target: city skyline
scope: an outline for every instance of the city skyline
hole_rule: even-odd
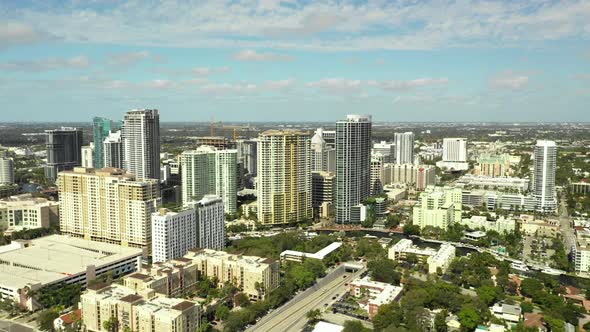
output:
[[[49,1],[41,3],[15,2],[0,4],[0,88],[3,109],[13,110],[2,121],[86,121],[92,114],[120,120],[124,111],[135,108],[156,108],[167,121],[208,121],[211,117],[223,121],[332,121],[350,113],[371,114],[376,121],[590,121],[586,106],[590,101],[590,48],[586,45],[590,32],[590,4],[578,1],[474,2],[390,2],[348,1],[318,4],[289,1],[230,2],[146,4],[142,2],[106,3]]]

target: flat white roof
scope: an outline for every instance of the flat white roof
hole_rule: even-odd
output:
[[[290,250],[286,250],[281,253],[280,256],[281,257],[287,256],[304,257],[312,258],[321,260],[334,251],[339,248],[342,244],[342,242],[334,242],[315,253],[307,253],[298,251]]]
[[[312,332],[340,332],[344,330],[343,326],[338,325],[321,321],[315,325],[315,326]]]
[[[93,265],[98,269],[103,266],[125,259],[141,256],[143,250],[118,245],[86,240],[62,235],[52,235],[28,241],[14,241],[11,245],[0,247],[0,261],[6,263],[0,265],[0,285],[16,288],[20,288],[26,285],[39,283],[44,284],[55,282],[86,271],[87,266]],[[28,243],[27,247],[18,247],[17,243]],[[3,247],[7,250],[2,252]]]

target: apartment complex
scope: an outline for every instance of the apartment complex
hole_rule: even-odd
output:
[[[388,258],[397,261],[406,260],[409,255],[413,255],[420,260],[428,264],[428,270],[430,274],[438,274],[439,272],[444,273],[450,265],[455,257],[456,248],[452,245],[448,243],[443,243],[438,250],[431,248],[420,248],[414,245],[411,239],[402,239],[390,248],[388,252]]]
[[[498,232],[499,234],[510,233],[514,232],[516,230],[517,226],[516,220],[512,219],[506,218],[502,216],[495,220],[488,220],[486,216],[473,216],[470,218],[464,218],[459,221],[461,224],[467,227],[472,230],[478,229],[482,229],[486,231],[492,230]]]
[[[512,175],[514,171],[511,167],[513,164],[517,164],[520,160],[520,158],[506,154],[496,155],[492,155],[486,154],[480,156],[474,170],[474,175],[479,175],[491,177],[501,177],[508,176]]]
[[[27,229],[45,228],[49,227],[51,223],[55,223],[59,222],[59,212],[58,203],[44,198],[36,198],[29,194],[22,194],[24,195],[13,196],[6,198],[0,200],[0,226],[8,229],[7,232],[20,231]]]
[[[116,320],[119,332],[128,329],[132,331],[159,332],[194,332],[198,328],[200,320],[200,308],[196,303],[176,298],[155,297],[147,298],[135,294],[133,290],[117,284],[108,285],[101,283],[89,287],[82,295],[80,300],[84,327],[86,331],[107,331],[102,324],[112,318]]]
[[[154,263],[150,268],[146,268],[138,272],[127,275],[123,279],[123,284],[127,287],[133,290],[138,294],[143,296],[147,296],[152,293],[163,296],[170,297],[181,297],[189,293],[194,291],[198,280],[198,274],[197,265],[190,259],[180,257],[164,262]]]
[[[205,195],[212,194],[221,197],[224,203],[226,213],[232,214],[236,212],[237,188],[237,150],[219,150],[212,146],[200,146],[195,150],[183,152],[181,156],[182,188],[182,199],[183,205],[187,206],[190,201],[198,200],[202,199]]]
[[[422,191],[429,186],[434,186],[436,183],[436,176],[435,167],[431,165],[401,164],[396,164],[388,163],[383,165],[383,170],[381,176],[381,180],[384,185],[393,184],[405,184],[414,187],[417,191]]]
[[[460,221],[462,212],[462,190],[458,188],[438,187],[428,187],[425,191],[420,194],[418,203],[413,208],[413,224],[418,226],[422,229],[427,226],[436,227],[446,230],[448,226],[456,222]]]
[[[253,256],[246,256],[230,254],[226,252],[207,249],[196,249],[191,251],[183,257],[191,260],[196,263],[199,275],[214,278],[222,285],[226,282],[232,283],[248,296],[252,300],[264,299],[270,292],[279,286],[279,262],[270,259]]]
[[[576,239],[574,244],[572,247],[572,255],[576,272],[589,273],[590,271],[590,229],[586,228],[580,228],[576,230]]]
[[[347,119],[336,122],[336,194],[335,205],[336,223],[343,224],[351,223],[351,215],[353,207],[361,203],[370,196],[371,182],[370,184],[371,156],[371,132],[372,125],[370,116],[351,115],[347,115]]]
[[[467,161],[468,154],[467,153],[467,142],[466,138],[443,138],[442,155],[442,160],[436,163],[437,167],[456,171],[465,170],[469,168]]]
[[[530,185],[530,180],[526,178],[509,177],[499,176],[477,175],[469,174],[465,174],[454,183],[458,186],[491,189],[498,189],[522,192],[528,192]]]
[[[258,141],[258,168],[257,175],[258,219],[262,224],[276,224],[293,223],[312,218],[312,189],[310,137],[308,133],[292,130],[271,130],[260,134]]]
[[[123,165],[124,169],[135,175],[138,180],[151,179],[159,179],[160,175],[160,139],[159,116],[158,110],[138,110],[134,109],[127,112],[124,117],[124,122],[122,130],[123,156],[124,156]]]
[[[136,180],[134,175],[127,173],[122,169],[108,168],[98,170],[78,167],[71,171],[61,172],[58,177],[60,220],[60,229],[63,234],[82,237],[86,239],[100,241],[145,249],[147,255],[151,249],[151,215],[156,209],[160,202],[158,181],[153,179]]]
[[[350,293],[356,297],[362,297],[364,293],[368,295],[368,302],[359,303],[361,307],[369,313],[369,318],[372,319],[377,314],[378,310],[381,305],[391,303],[400,299],[402,293],[403,287],[391,285],[387,283],[372,281],[367,277],[360,279],[356,279],[350,282]]]

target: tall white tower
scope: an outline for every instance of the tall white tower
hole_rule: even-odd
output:
[[[336,222],[342,224],[351,222],[351,208],[361,203],[370,196],[371,145],[371,133],[372,125],[370,116],[352,115],[347,115],[347,119],[336,122],[336,205]]]
[[[557,147],[555,141],[538,140],[534,150],[534,165],[533,182],[534,194],[537,199],[537,209],[541,211],[554,211],[557,206],[555,192],[555,179],[557,156]]]
[[[123,165],[125,169],[136,176],[138,180],[147,179],[160,179],[160,141],[159,114],[158,110],[152,110],[144,109],[142,110],[131,110],[127,112],[124,118],[124,126],[122,132],[123,149],[124,159]]]
[[[413,163],[414,157],[414,132],[406,132],[404,133],[395,133],[396,164],[408,164]]]

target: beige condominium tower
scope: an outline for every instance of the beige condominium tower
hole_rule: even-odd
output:
[[[147,255],[151,249],[151,214],[155,212],[160,202],[158,181],[153,179],[135,180],[135,176],[120,169],[112,168],[96,169],[77,167],[72,171],[59,172],[58,183],[59,191],[60,229],[62,233],[91,240],[117,244],[132,247],[143,248]]]
[[[308,133],[292,130],[270,130],[259,135],[257,152],[258,156],[257,186],[258,196],[258,220],[264,224],[273,224],[294,223],[312,217],[311,176],[311,158],[310,137]]]

